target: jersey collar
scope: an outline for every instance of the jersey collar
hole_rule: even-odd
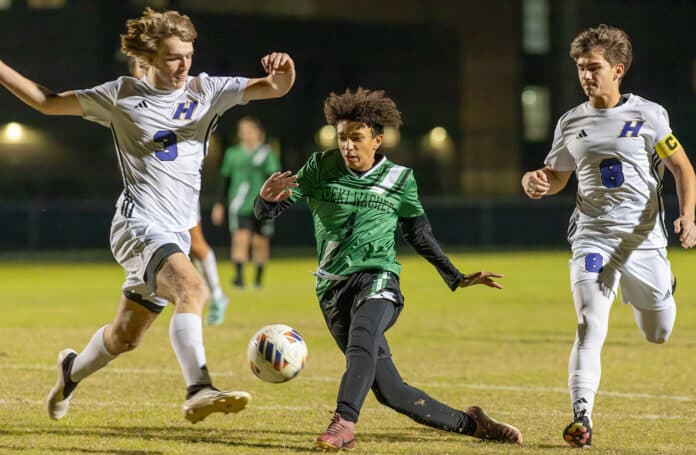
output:
[[[381,167],[384,162],[386,162],[386,157],[380,154],[376,154],[375,157],[378,158],[371,168],[363,173],[359,174],[351,169],[346,165],[345,166],[348,172],[358,179],[363,179],[370,175],[374,172],[380,167]],[[345,165],[345,160],[344,163]]]

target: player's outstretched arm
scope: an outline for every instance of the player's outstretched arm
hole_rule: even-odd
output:
[[[83,115],[83,109],[73,91],[58,94],[28,79],[0,60],[0,83],[18,98],[31,107],[44,114],[49,115]]]
[[[296,75],[294,61],[287,53],[274,52],[265,56],[261,59],[261,63],[268,76],[263,78],[249,79],[243,95],[243,101],[277,98],[284,96],[294,84]]]
[[[674,231],[679,237],[682,248],[691,248],[696,246],[696,225],[694,224],[696,205],[696,176],[693,168],[683,148],[679,147],[677,151],[668,157],[663,159],[666,166],[674,176],[680,207],[680,215],[674,222]]]
[[[257,197],[254,202],[254,214],[257,219],[261,220],[274,218],[278,216],[295,202],[290,198],[293,193],[292,188],[296,188],[300,185],[297,182],[298,175],[293,175],[290,170],[285,172],[275,172],[265,181]]]
[[[458,287],[466,287],[481,284],[492,288],[501,289],[504,287],[501,284],[495,281],[494,278],[502,278],[503,275],[495,273],[483,271],[463,275]]]
[[[552,169],[547,166],[543,168],[527,172],[523,176],[521,182],[525,194],[532,199],[539,199],[544,196],[556,194],[566,186],[573,171],[560,171]]]

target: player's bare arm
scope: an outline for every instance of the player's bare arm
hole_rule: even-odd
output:
[[[295,81],[295,71],[294,60],[286,53],[274,52],[265,56],[261,59],[261,63],[268,76],[263,78],[249,79],[248,83],[243,95],[243,102],[255,100],[277,98],[284,96],[290,89],[293,85]]]
[[[691,248],[696,246],[696,225],[694,224],[696,205],[696,176],[693,168],[683,148],[679,147],[677,151],[671,155],[663,159],[666,166],[674,176],[675,182],[680,208],[680,215],[674,222],[674,232],[679,235],[679,239],[683,248]]]
[[[22,101],[31,107],[44,114],[49,115],[75,115],[79,116],[83,115],[83,110],[76,96],[72,91],[61,93],[56,93],[28,79],[1,61],[0,62],[0,83]]]
[[[523,175],[521,183],[524,191],[531,199],[540,199],[541,197],[555,194],[561,191],[566,186],[573,171],[561,171],[552,169],[547,166],[543,168],[527,172]]]
[[[300,186],[297,182],[297,175],[293,175],[291,171],[287,171],[283,172],[275,172],[265,181],[260,191],[259,196],[264,200],[270,202],[280,202],[289,198],[292,194],[292,188]]]
[[[493,288],[498,289],[503,289],[502,285],[494,280],[496,278],[502,278],[503,275],[495,273],[482,271],[469,274],[464,274],[459,284],[459,287],[467,287],[480,284]]]

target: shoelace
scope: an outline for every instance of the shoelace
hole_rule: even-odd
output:
[[[333,417],[331,422],[326,431],[326,433],[333,435],[337,435],[341,434],[344,428],[343,424],[340,422],[341,416],[337,413],[335,413]]]

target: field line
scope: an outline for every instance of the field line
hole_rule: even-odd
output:
[[[442,388],[463,388],[483,390],[493,390],[517,392],[549,394],[568,394],[568,389],[559,387],[540,387],[471,383],[427,382],[429,383],[413,383],[419,387]],[[651,393],[644,393],[613,391],[600,390],[597,395],[631,399],[639,399],[688,402],[696,401],[695,397],[684,395],[671,395]],[[180,376],[181,371],[170,369],[135,369],[108,367],[105,372],[114,374]],[[22,370],[55,370],[56,365],[38,364],[0,364],[0,368]],[[327,377],[306,375],[301,378],[305,381],[324,382],[338,382],[339,377]],[[212,377],[237,377],[239,373],[229,372],[211,372]]]

